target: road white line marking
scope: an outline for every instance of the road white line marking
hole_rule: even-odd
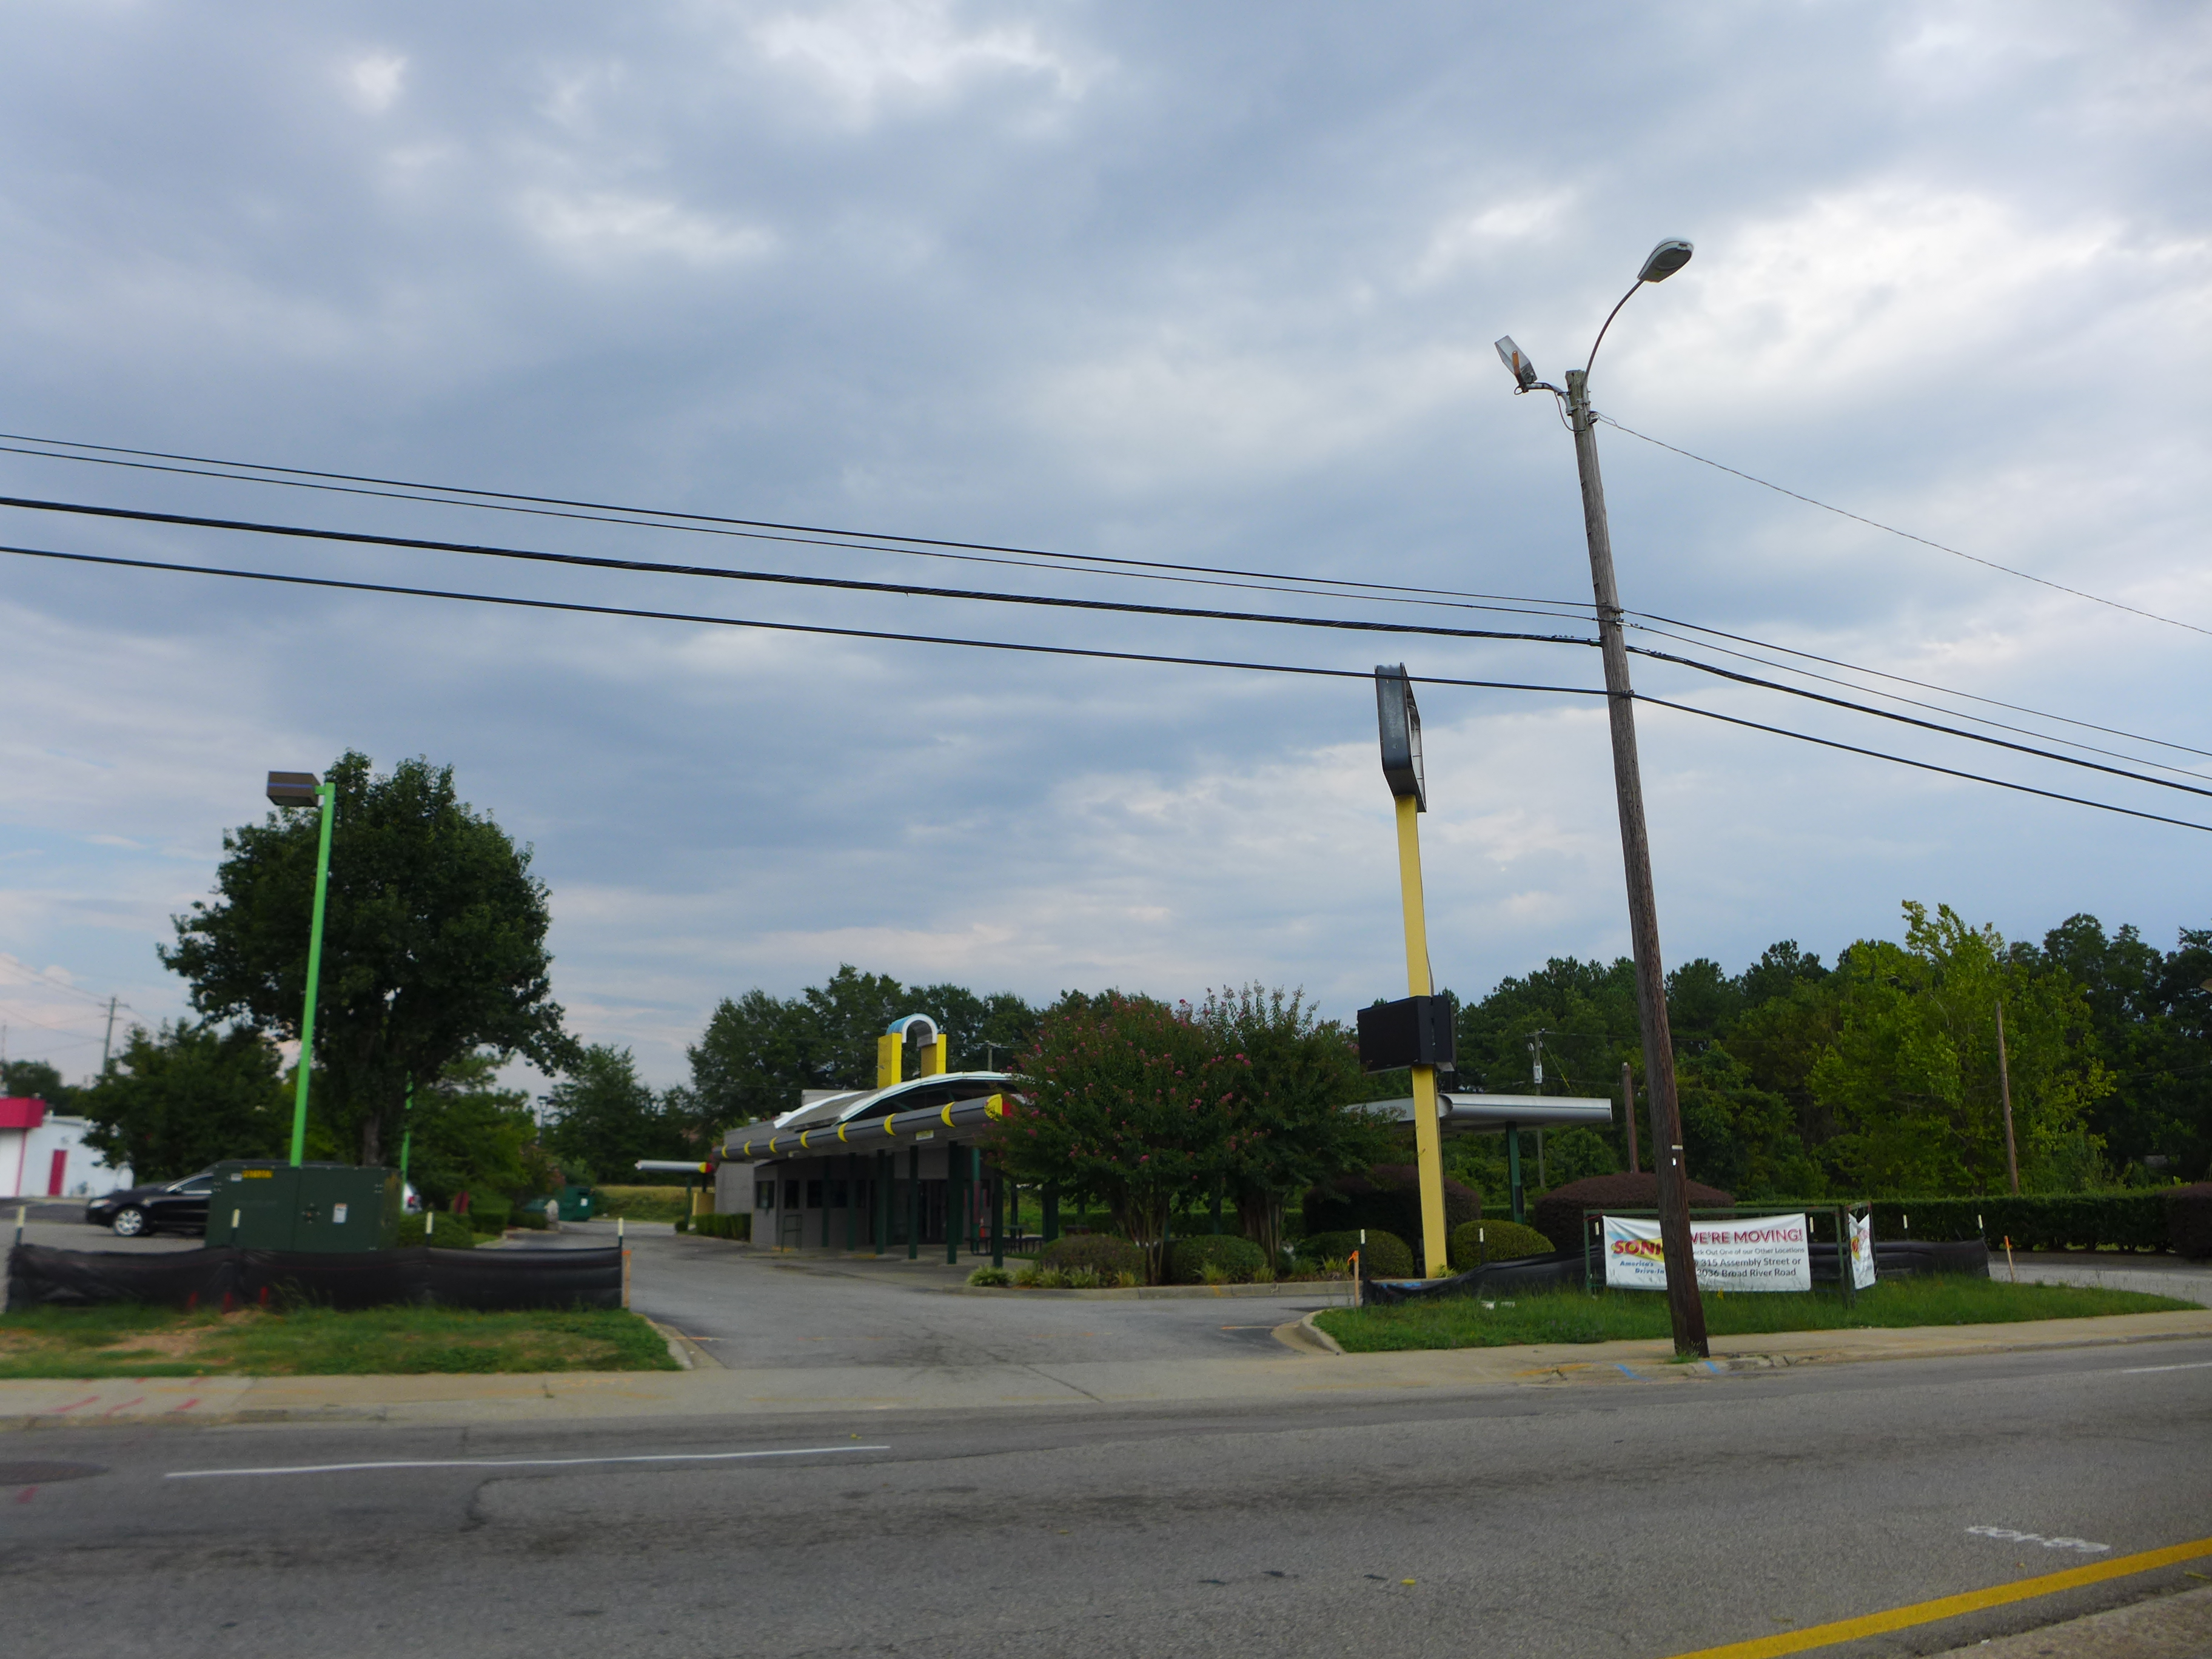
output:
[[[550,1459],[477,1460],[421,1460],[350,1462],[323,1465],[195,1470],[167,1472],[165,1479],[293,1475],[380,1470],[454,1468],[496,1468],[690,1462],[708,1462],[883,1450],[890,1449],[887,1445],[848,1445],[734,1452],[665,1454]]]
[[[2124,1369],[2119,1374],[2127,1375],[2136,1375],[2199,1369],[2212,1368],[2212,1361],[2206,1361],[2154,1366]]]
[[[1985,1525],[1976,1525],[1965,1529],[1970,1534],[2009,1542],[2036,1544],[2049,1549],[2068,1549],[2087,1553],[2109,1553],[2111,1546],[2069,1536],[2051,1537],[2004,1528]]]

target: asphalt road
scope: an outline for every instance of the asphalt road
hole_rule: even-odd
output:
[[[1822,1368],[1674,1384],[1530,1387],[1379,1406],[1321,1393],[1295,1407],[892,1413],[461,1431],[334,1425],[48,1431],[0,1436],[0,1462],[66,1459],[98,1471],[1,1471],[0,1628],[23,1654],[237,1656],[878,1654],[1020,1659],[1225,1655],[1652,1659],[2212,1535],[2212,1341]],[[1923,1653],[2193,1583],[2179,1567],[1826,1650],[1853,1655]]]

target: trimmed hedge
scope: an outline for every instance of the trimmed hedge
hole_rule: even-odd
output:
[[[2212,1182],[2195,1187],[2087,1194],[1878,1200],[1872,1204],[1876,1239],[1951,1240],[1980,1237],[1996,1249],[2009,1236],[2014,1249],[2048,1250],[2107,1247],[2141,1251],[2172,1249],[2183,1255],[2212,1255]]]
[[[439,1215],[428,1242],[438,1249],[473,1249],[477,1243],[476,1235],[461,1217]],[[420,1214],[403,1217],[394,1235],[393,1248],[418,1248],[425,1243],[426,1218]]]
[[[1174,1240],[1170,1247],[1170,1283],[1194,1284],[1206,1282],[1203,1269],[1209,1263],[1225,1274],[1230,1282],[1249,1283],[1269,1264],[1259,1244],[1237,1235],[1197,1235]]]
[[[2212,1257],[2212,1182],[2166,1189],[2161,1195],[2167,1206],[2169,1245],[2178,1255],[2192,1259]]]
[[[1364,1246],[1357,1229],[1310,1236],[1300,1246],[1300,1254],[1316,1262],[1347,1259],[1357,1251],[1360,1255],[1363,1278],[1410,1278],[1417,1275],[1412,1249],[1401,1237],[1383,1229],[1368,1228]]]
[[[690,1218],[690,1231],[703,1236],[742,1242],[750,1242],[752,1215],[749,1212],[709,1213]]]
[[[1555,1251],[1552,1241],[1534,1228],[1505,1220],[1466,1223],[1455,1229],[1449,1237],[1449,1262],[1454,1273],[1465,1272],[1490,1262],[1550,1255]]]
[[[1584,1209],[1656,1209],[1658,1200],[1657,1174],[1649,1171],[1635,1174],[1621,1173],[1589,1177],[1553,1188],[1537,1200],[1529,1214],[1534,1228],[1550,1240],[1554,1251],[1575,1250],[1583,1248],[1582,1213]],[[1692,1181],[1686,1186],[1692,1208],[1732,1209],[1735,1202],[1732,1194]]]
[[[514,1207],[508,1200],[494,1196],[471,1195],[471,1205],[465,1218],[478,1232],[496,1233],[503,1231],[510,1223]]]
[[[1121,1273],[1133,1274],[1139,1284],[1147,1277],[1145,1253],[1131,1242],[1111,1235],[1088,1234],[1063,1237],[1042,1248],[1036,1259],[1036,1268],[1064,1272],[1087,1267],[1098,1273],[1102,1284],[1115,1285]]]
[[[1304,1230],[1308,1236],[1362,1229],[1387,1231],[1402,1239],[1419,1240],[1422,1233],[1418,1165],[1409,1164],[1376,1165],[1362,1174],[1346,1175],[1308,1192],[1303,1203]],[[1444,1223],[1448,1239],[1454,1228],[1481,1218],[1481,1197],[1474,1189],[1447,1176],[1443,1182]]]

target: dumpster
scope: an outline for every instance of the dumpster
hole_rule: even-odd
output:
[[[404,1207],[403,1183],[395,1170],[315,1162],[295,1166],[275,1160],[229,1160],[216,1165],[206,1230],[206,1246],[311,1253],[364,1253],[392,1248]]]
[[[564,1222],[592,1219],[596,1209],[592,1189],[586,1186],[570,1184],[562,1188],[557,1194],[559,1218]]]

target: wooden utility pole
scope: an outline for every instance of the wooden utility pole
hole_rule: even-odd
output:
[[[1639,1173],[1638,1146],[1635,1110],[1635,1094],[1631,1064],[1624,1060],[1621,1067],[1621,1087],[1628,1158],[1631,1174]]]
[[[1633,700],[1585,369],[1567,374],[1567,398],[1577,451],[1605,678],[1653,1140],[1667,1286],[1674,1346],[1678,1354],[1706,1356],[1707,1335],[1692,1255],[1681,1130],[1634,722]]]
[[[2002,999],[1996,1002],[1996,1026],[2000,1071],[2001,1094],[2009,1188],[2012,1194],[2018,1196],[2020,1189],[2013,1112],[2009,1092],[2008,1069],[2004,1034]]]

